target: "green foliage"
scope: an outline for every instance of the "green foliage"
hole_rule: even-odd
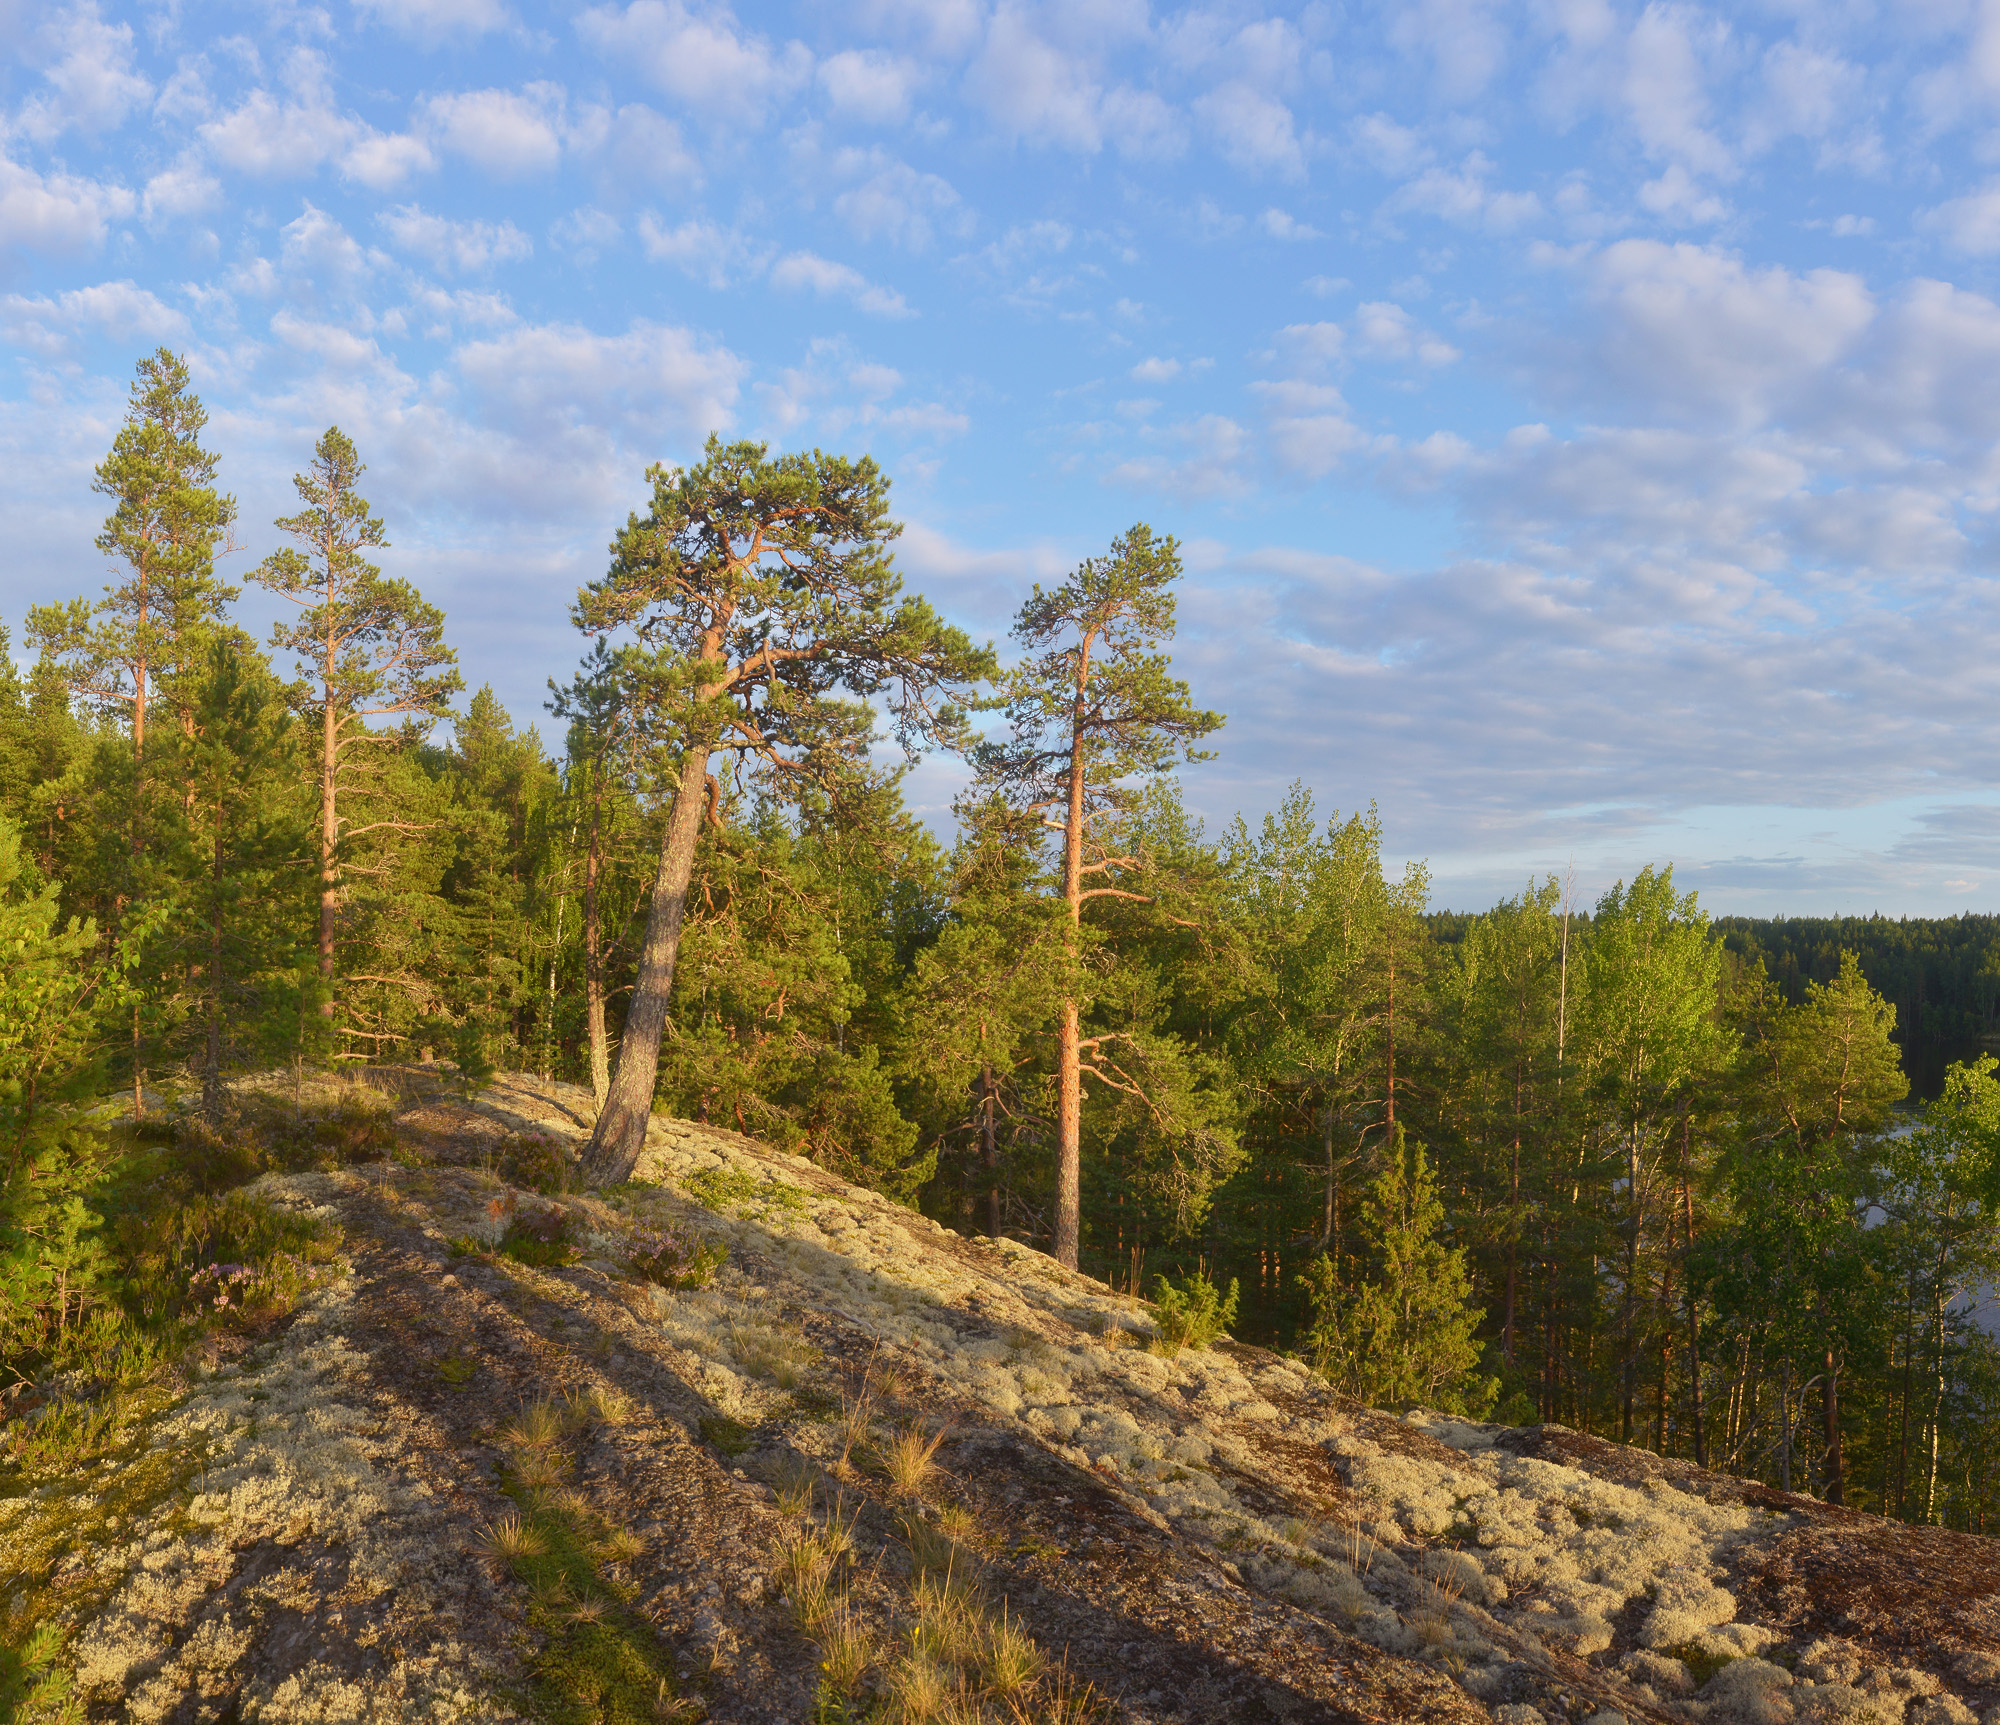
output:
[[[761,1220],[775,1212],[781,1215],[803,1214],[805,1197],[797,1188],[777,1179],[760,1180],[736,1168],[702,1168],[687,1176],[681,1183],[691,1196],[711,1210]]]
[[[510,1220],[499,1243],[500,1253],[522,1263],[537,1266],[560,1266],[575,1262],[580,1254],[576,1242],[574,1225],[567,1213],[557,1207],[546,1206],[518,1211]]]
[[[1225,1333],[1235,1321],[1240,1301],[1240,1284],[1232,1278],[1226,1297],[1203,1269],[1198,1267],[1176,1284],[1169,1275],[1159,1276],[1153,1303],[1159,1341],[1168,1353],[1177,1353],[1184,1348],[1205,1349]]]
[[[630,1278],[681,1292],[709,1286],[728,1256],[725,1242],[684,1227],[668,1225],[635,1227],[626,1251],[625,1270]]]
[[[1349,1289],[1338,1285],[1330,1258],[1322,1254],[1304,1273],[1315,1316],[1305,1341],[1313,1367],[1344,1392],[1371,1405],[1401,1408],[1420,1405],[1482,1418],[1497,1397],[1498,1383],[1475,1373],[1481,1351],[1473,1336],[1484,1314],[1470,1305],[1464,1252],[1436,1238],[1445,1215],[1426,1150],[1398,1129],[1383,1169],[1363,1205],[1363,1228],[1371,1262],[1368,1275]]]

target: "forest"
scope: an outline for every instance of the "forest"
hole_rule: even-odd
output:
[[[1003,651],[975,642],[899,583],[887,477],[869,460],[711,440],[699,463],[653,468],[601,576],[576,595],[574,661],[533,726],[466,684],[441,611],[369,560],[392,530],[369,509],[362,452],[330,428],[297,481],[297,514],[241,523],[185,362],[165,349],[140,363],[125,424],[97,470],[109,586],[30,613],[0,644],[0,1344],[12,1386],[91,1365],[152,1313],[110,1220],[134,1134],[214,1129],[240,1075],[448,1062],[467,1083],[510,1069],[586,1086],[600,1110],[577,1180],[626,1180],[654,1109],[742,1130],[974,1234],[1012,1236],[1147,1298],[1287,1351],[1370,1403],[1566,1425],[1895,1517],[1985,1531],[2000,1436],[2000,1356],[1974,1305],[1997,1272],[2000,921],[1715,919],[1660,866],[1583,903],[1552,877],[1477,915],[1435,911],[1423,867],[1388,868],[1374,808],[1327,809],[1301,784],[1275,813],[1212,830],[1183,806],[1177,770],[1228,748],[1226,723],[1173,674],[1177,544],[1140,524],[1022,606]],[[905,808],[902,764],[928,749],[959,755],[966,785],[944,835]],[[290,603],[262,641],[233,620],[245,581]]]

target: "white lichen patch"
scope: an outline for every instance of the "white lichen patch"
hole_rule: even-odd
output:
[[[77,1689],[84,1697],[124,1698],[124,1717],[138,1725],[189,1710],[210,1715],[233,1696],[243,1717],[274,1723],[511,1718],[480,1658],[442,1626],[464,1614],[466,1559],[446,1509],[423,1482],[396,1463],[403,1434],[384,1425],[350,1386],[365,1360],[345,1340],[349,1290],[340,1284],[316,1298],[260,1360],[217,1372],[152,1423],[133,1465],[165,1468],[180,1456],[201,1458],[191,1479],[135,1516],[123,1539],[102,1545],[96,1559],[109,1594],[70,1643]],[[275,1611],[321,1618],[348,1612],[368,1627],[351,1638],[356,1671],[309,1664],[263,1681],[247,1658]],[[249,1584],[238,1583],[248,1554],[278,1549],[287,1556]],[[33,1518],[32,1509],[10,1516],[5,1534],[20,1538]]]

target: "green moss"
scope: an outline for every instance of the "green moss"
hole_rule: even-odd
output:
[[[1697,1688],[1703,1686],[1723,1667],[1734,1662],[1734,1654],[1710,1652],[1696,1644],[1691,1643],[1665,1649],[1669,1656],[1680,1660],[1689,1668]]]
[[[774,1215],[793,1218],[804,1215],[806,1195],[797,1188],[776,1179],[761,1180],[737,1168],[704,1168],[684,1178],[683,1188],[707,1208],[760,1221],[772,1220]]]
[[[533,1591],[528,1623],[542,1641],[529,1661],[532,1711],[557,1725],[653,1725],[675,1692],[669,1664],[651,1627],[631,1609],[631,1589],[607,1581],[593,1555],[609,1529],[601,1520],[563,1513],[544,1494],[513,1484],[506,1489],[520,1508],[524,1524],[540,1536],[541,1552],[512,1559],[513,1574]]]
[[[37,1696],[53,1708],[64,1676],[56,1668],[58,1626],[94,1618],[126,1578],[122,1565],[100,1571],[95,1560],[126,1545],[138,1528],[172,1505],[163,1529],[176,1536],[189,1530],[184,1513],[192,1480],[210,1463],[209,1447],[198,1443],[152,1447],[154,1426],[174,1402],[163,1389],[156,1387],[121,1399],[115,1431],[86,1463],[69,1456],[0,1473],[0,1490],[11,1513],[0,1527],[0,1572],[27,1582],[0,1595],[0,1720],[58,1718],[62,1713],[27,1708]]]
[[[753,1436],[751,1428],[727,1416],[717,1414],[704,1417],[699,1421],[699,1428],[703,1439],[723,1454],[732,1458],[740,1455],[752,1446]]]

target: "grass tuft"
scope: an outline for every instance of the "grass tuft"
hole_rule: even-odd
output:
[[[913,1422],[900,1427],[883,1450],[883,1459],[891,1480],[898,1490],[914,1495],[918,1493],[937,1470],[934,1458],[949,1430],[949,1426],[941,1426],[928,1434],[919,1423]]]

